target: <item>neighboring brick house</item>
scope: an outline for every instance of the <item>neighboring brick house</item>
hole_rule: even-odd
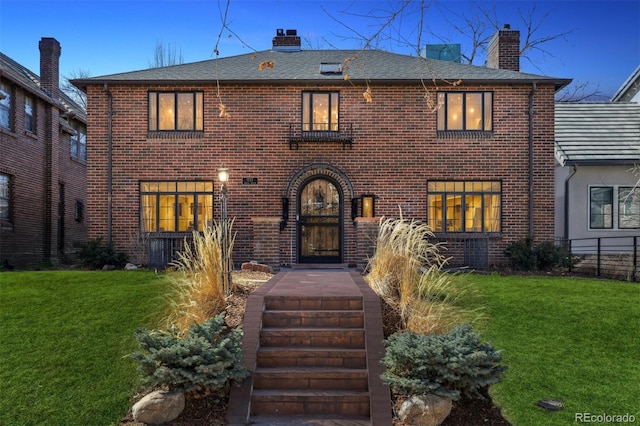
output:
[[[59,89],[59,59],[62,51],[59,42],[52,38],[42,38],[39,43],[40,55],[40,77],[0,52],[0,263],[6,266],[24,266],[51,262],[56,263],[62,261],[74,251],[73,242],[86,240],[87,231],[83,218],[86,201],[86,112]]]
[[[302,50],[295,30],[277,31],[272,50],[175,66],[124,73],[73,81],[88,94],[89,160],[87,215],[90,238],[102,236],[137,260],[149,255],[151,264],[163,264],[191,229],[201,229],[206,221],[220,216],[217,169],[223,166],[230,170],[228,215],[235,218],[235,263],[254,260],[277,266],[311,263],[336,263],[363,268],[372,252],[372,240],[381,217],[402,217],[428,222],[438,239],[447,243],[451,264],[481,266],[505,263],[504,247],[531,234],[538,240],[554,239],[554,93],[570,81],[518,72],[519,32],[505,29],[495,36],[487,68],[370,50]],[[498,69],[499,63],[512,69]]]

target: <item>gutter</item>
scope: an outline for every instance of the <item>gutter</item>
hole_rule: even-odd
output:
[[[528,164],[529,173],[528,184],[529,185],[528,192],[529,196],[528,201],[528,235],[530,239],[533,239],[534,231],[534,222],[533,218],[534,206],[533,200],[534,194],[534,172],[533,168],[534,164],[534,96],[537,87],[536,82],[533,82],[531,90],[529,93],[528,101],[529,129],[529,134],[528,136],[529,140],[528,155],[529,153]]]
[[[569,198],[569,189],[570,187],[569,182],[572,177],[577,173],[577,167],[573,164],[571,174],[565,179],[564,184],[564,219],[563,217],[564,224],[564,229],[563,236],[565,241],[569,241],[569,232],[568,228],[569,224],[569,205],[570,207]]]
[[[112,130],[113,122],[112,124],[113,108],[113,97],[107,83],[104,83],[104,89],[108,98],[108,107],[106,112],[108,120],[107,123],[107,242],[107,247],[111,247],[112,243]]]

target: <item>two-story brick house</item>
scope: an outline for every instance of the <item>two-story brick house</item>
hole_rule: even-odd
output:
[[[236,263],[254,260],[277,266],[311,263],[340,263],[363,267],[372,251],[372,239],[381,217],[402,217],[428,222],[439,240],[446,241],[452,264],[472,263],[477,266],[504,263],[506,245],[532,234],[538,240],[553,239],[554,93],[570,81],[518,72],[519,32],[505,29],[495,36],[487,68],[376,51],[303,50],[295,30],[278,30],[271,50],[174,66],[73,81],[88,94],[89,196],[87,206],[90,237],[104,236],[132,257],[149,246],[151,263],[165,263],[184,236],[220,215],[217,168],[228,167],[228,215],[235,218],[236,238],[234,256]]]
[[[46,262],[59,262],[74,252],[74,242],[85,242],[87,231],[84,218],[86,199],[86,114],[83,108],[61,92],[59,85],[59,60],[61,53],[60,43],[53,38],[42,38],[39,43],[40,55],[40,77],[0,52],[0,263],[18,267]]]

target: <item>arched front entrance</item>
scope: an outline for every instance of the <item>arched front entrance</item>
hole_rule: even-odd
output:
[[[343,196],[341,188],[337,182],[326,176],[315,176],[305,181],[300,187],[297,198],[298,202],[297,209],[297,235],[298,259],[300,263],[341,263],[343,258],[342,230],[343,226]]]

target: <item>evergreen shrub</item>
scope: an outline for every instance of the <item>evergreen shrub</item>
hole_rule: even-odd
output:
[[[98,237],[98,238],[81,243],[76,243],[73,245],[79,249],[78,256],[83,265],[87,266],[93,269],[99,269],[107,265],[112,265],[118,267],[123,267],[127,262],[127,257],[124,253],[116,252],[111,245],[103,245],[102,241],[102,237]]]
[[[557,245],[550,241],[541,242],[536,246],[534,246],[532,239],[527,237],[512,244],[505,249],[505,253],[510,257],[513,265],[516,269],[532,271],[533,270],[548,270],[557,267],[571,267],[575,265],[575,260],[570,251],[564,245]]]
[[[134,333],[142,350],[131,354],[131,358],[138,362],[138,371],[141,375],[143,384],[149,386],[184,392],[199,392],[204,393],[221,389],[234,380],[240,381],[249,375],[249,371],[240,364],[242,354],[241,345],[242,332],[240,328],[228,329],[224,323],[225,311],[201,324],[194,324],[183,338],[177,332],[157,330],[150,331],[139,329]]]
[[[409,396],[414,395],[423,395],[431,393],[457,400],[463,395],[472,396],[482,395],[491,384],[499,382],[506,366],[499,365],[503,355],[490,344],[481,342],[479,335],[471,329],[470,324],[464,324],[442,335],[433,334],[425,335],[408,332],[398,332],[385,339],[386,352],[382,362],[387,369],[381,376],[382,381],[389,386],[395,393]]]

